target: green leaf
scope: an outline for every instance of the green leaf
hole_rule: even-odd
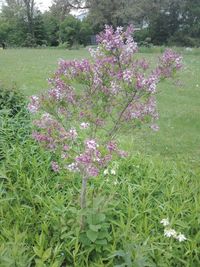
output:
[[[108,237],[109,234],[108,233],[106,230],[103,230],[98,233],[98,237],[99,239],[103,239],[107,237]]]
[[[88,230],[86,233],[87,236],[89,240],[92,240],[90,241],[95,242],[95,240],[96,240],[98,236],[98,232],[92,231],[93,230]]]
[[[91,214],[87,216],[87,220],[88,224],[95,225],[96,225],[104,221],[105,221],[106,217],[105,214],[101,213],[97,213],[99,214]]]
[[[88,238],[85,233],[81,233],[79,238],[80,242],[86,246],[92,245],[91,244],[91,242]]]
[[[43,249],[42,248],[38,249],[40,248],[34,246],[33,248],[34,252],[36,255],[37,256],[40,258],[42,258],[43,253]]]
[[[46,266],[41,259],[36,259],[35,261],[36,265],[34,266],[41,267],[46,267]]]
[[[94,225],[90,224],[89,227],[92,231],[97,232],[98,232],[99,229],[101,229],[101,225]]]
[[[50,258],[51,254],[51,248],[49,248],[43,253],[42,260],[45,261],[49,258]]]
[[[59,261],[55,261],[51,266],[52,267],[60,267],[60,262]]]
[[[95,244],[103,245],[107,245],[107,240],[105,239],[99,240],[101,239],[97,239],[95,242]]]

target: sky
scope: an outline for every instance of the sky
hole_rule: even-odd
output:
[[[39,7],[40,11],[45,12],[43,11],[49,10],[47,9],[51,6],[52,0],[35,0],[36,5]],[[1,5],[3,2],[3,0],[0,0],[0,11],[1,9]],[[78,13],[76,12],[78,11],[75,11],[71,13],[73,14],[73,15]]]
[[[36,3],[40,10],[43,11],[48,10],[48,7],[52,5],[51,4],[52,0],[35,0]]]
[[[52,0],[35,0],[35,2],[39,8],[42,12],[48,10],[48,7],[52,5],[51,4]],[[0,0],[0,9],[1,11],[1,7],[4,1],[5,0]]]

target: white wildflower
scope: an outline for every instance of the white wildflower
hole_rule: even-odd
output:
[[[175,230],[170,228],[168,229],[164,229],[164,236],[167,237],[172,237],[176,238],[177,234]]]
[[[71,128],[69,131],[69,135],[71,139],[76,139],[78,135],[78,134],[75,128]]]
[[[80,170],[79,169],[77,165],[77,163],[72,163],[68,165],[67,164],[66,169],[67,169],[72,172],[76,172]]]
[[[116,175],[116,171],[113,169],[112,168],[110,172],[112,175]]]
[[[80,128],[82,129],[86,129],[91,125],[89,123],[83,122],[80,124]]]
[[[186,235],[184,235],[180,233],[178,233],[180,234],[175,237],[179,242],[183,242],[184,241],[188,239],[184,236]]]
[[[104,175],[108,175],[109,171],[108,173],[108,169],[105,169],[103,173]]]
[[[167,218],[165,218],[161,220],[160,223],[164,225],[162,226],[168,226],[169,224],[169,219]]]

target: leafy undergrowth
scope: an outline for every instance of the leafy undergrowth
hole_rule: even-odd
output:
[[[86,228],[81,232],[80,228],[80,216],[79,199],[81,183],[80,177],[74,174],[67,178],[64,173],[58,174],[53,173],[50,167],[51,155],[38,146],[30,137],[31,128],[28,116],[23,120],[23,128],[19,117],[13,118],[1,118],[1,140],[0,144],[1,156],[0,187],[0,223],[0,266],[5,267],[17,266],[21,267],[30,266],[48,266],[54,267],[75,266],[79,267],[92,266],[126,266],[130,267],[167,266],[200,266],[200,254],[199,250],[200,240],[199,226],[200,220],[200,199],[199,172],[184,162],[180,161],[175,162],[162,160],[158,157],[150,157],[140,154],[136,154],[129,158],[114,163],[110,168],[116,171],[115,175],[108,174],[89,181],[88,194],[88,208],[84,215]],[[160,222],[163,218],[169,218],[172,228],[186,236],[187,240],[182,242],[164,236],[164,229]]]

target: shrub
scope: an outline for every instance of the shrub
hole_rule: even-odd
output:
[[[137,45],[134,41],[132,36],[134,27],[130,26],[125,30],[119,26],[115,31],[111,26],[106,26],[105,31],[98,36],[99,45],[96,51],[91,49],[92,61],[86,59],[79,61],[68,61],[62,60],[56,73],[54,78],[50,80],[52,88],[45,94],[41,96],[32,96],[32,100],[28,107],[31,112],[39,114],[39,119],[34,121],[37,130],[33,132],[33,136],[37,141],[42,143],[45,148],[52,151],[55,159],[51,164],[53,170],[57,173],[62,170],[68,173],[72,172],[76,172],[80,173],[82,178],[81,205],[83,211],[86,207],[86,190],[88,181],[91,177],[95,177],[102,173],[108,165],[117,157],[126,157],[126,153],[118,147],[116,135],[124,128],[132,131],[139,126],[144,123],[148,124],[153,130],[157,131],[158,127],[155,123],[158,117],[155,95],[157,84],[162,80],[174,76],[176,70],[181,69],[181,57],[171,50],[167,50],[159,60],[158,64],[152,72],[147,72],[149,66],[146,60],[138,60],[133,57],[138,50]],[[84,221],[82,218],[80,226],[84,226]]]
[[[24,95],[14,87],[9,87],[11,88],[6,89],[1,85],[0,96],[0,160],[4,159],[5,154],[9,149],[12,145],[18,142],[23,142],[28,135],[30,135],[30,115],[26,107],[26,99]]]
[[[7,88],[0,84],[0,112],[7,112],[10,116],[14,116],[24,108],[26,103],[26,99],[24,95],[14,86]]]
[[[186,35],[183,33],[176,33],[178,34],[174,35],[168,39],[168,44],[172,46],[173,45],[178,46],[195,47],[200,47],[200,38],[194,38],[190,36]]]

